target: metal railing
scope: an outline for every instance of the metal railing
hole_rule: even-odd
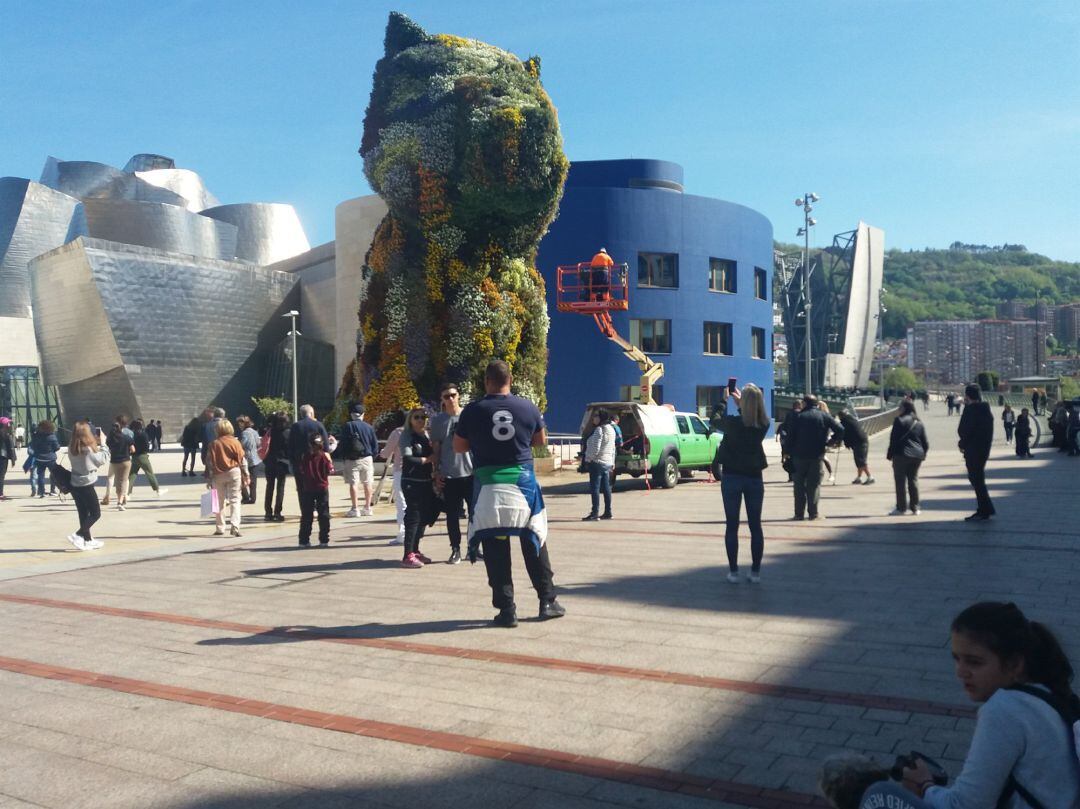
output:
[[[858,420],[868,437],[887,429],[891,429],[892,424],[895,420],[899,413],[899,408],[897,407]]]

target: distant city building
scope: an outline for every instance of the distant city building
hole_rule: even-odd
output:
[[[1023,320],[984,320],[980,321],[927,321],[915,323],[910,332],[909,367],[924,374],[928,381],[955,384],[971,381],[981,370],[996,371],[1004,378],[1029,376],[1042,372],[1036,365],[1045,362],[1045,340],[1050,328],[1045,321]]]
[[[1056,314],[1054,335],[1058,343],[1076,347],[1080,347],[1080,303],[1073,303],[1058,307]]]

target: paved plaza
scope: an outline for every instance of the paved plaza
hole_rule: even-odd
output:
[[[335,517],[330,547],[297,550],[295,495],[285,524],[248,521],[241,539],[211,538],[212,522],[198,519],[199,479],[180,478],[177,450],[151,456],[169,492],[159,501],[141,478],[128,511],[107,510],[95,531],[107,547],[78,553],[63,540],[76,524],[73,504],[27,498],[24,478],[8,475],[10,502],[0,503],[0,807],[211,807],[450,807],[596,809],[611,807],[801,807],[821,804],[814,781],[822,758],[838,750],[865,751],[887,759],[916,748],[958,773],[973,726],[973,711],[954,679],[946,638],[949,621],[965,604],[982,599],[1015,600],[1029,615],[1054,626],[1077,662],[1080,643],[1076,461],[1041,446],[1024,462],[998,437],[988,473],[999,516],[990,523],[963,523],[975,505],[956,446],[956,421],[936,402],[926,417],[932,449],[922,473],[923,516],[888,517],[894,493],[882,434],[870,444],[876,486],[854,486],[850,452],[841,456],[836,485],[823,487],[822,522],[792,522],[792,492],[775,456],[766,474],[766,554],[761,585],[726,583],[720,486],[699,477],[670,491],[646,491],[640,482],[619,480],[611,523],[581,523],[589,505],[582,476],[564,472],[545,479],[553,566],[566,618],[535,622],[536,600],[515,551],[520,627],[496,629],[482,565],[445,565],[449,544],[440,524],[421,546],[437,563],[420,570],[400,569],[391,507],[380,505],[375,518],[347,520],[341,479],[331,484]]]

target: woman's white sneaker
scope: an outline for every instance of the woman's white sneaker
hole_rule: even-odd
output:
[[[94,550],[102,548],[105,544],[101,541],[96,539],[92,539],[88,542],[85,542],[84,545],[85,549]]]
[[[87,550],[85,543],[82,537],[77,534],[71,534],[66,537],[68,542],[74,546],[77,550]]]
[[[740,579],[738,572],[729,572],[726,577],[728,582],[734,584],[739,583]]]

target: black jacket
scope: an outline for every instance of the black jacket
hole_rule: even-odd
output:
[[[892,460],[899,457],[907,457],[921,460],[925,459],[929,446],[924,426],[920,420],[911,414],[896,418],[892,425],[887,453],[887,459]]]
[[[966,405],[963,410],[958,427],[959,447],[966,457],[974,459],[979,458],[985,459],[989,457],[993,439],[994,421],[989,404],[983,401],[977,401]]]
[[[740,415],[728,415],[722,420],[723,439],[719,448],[719,456],[723,472],[743,475],[751,477],[761,477],[761,472],[768,466],[762,444],[769,427],[749,427],[744,424]]]
[[[844,429],[836,420],[819,409],[812,408],[802,410],[793,421],[788,441],[788,452],[792,457],[802,459],[811,459],[823,457],[827,443],[843,439]]]
[[[868,443],[868,436],[857,420],[852,414],[845,412],[838,417],[844,429],[843,442],[845,446],[852,449]]]

